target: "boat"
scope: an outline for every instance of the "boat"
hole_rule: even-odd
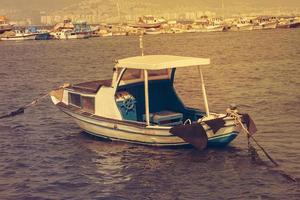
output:
[[[264,21],[259,24],[262,28],[263,29],[275,29],[276,28],[278,23],[276,22],[278,21]]]
[[[299,28],[300,26],[300,18],[298,17],[299,18],[295,18],[291,20],[290,19],[289,27],[292,28]]]
[[[52,36],[57,39],[63,40],[74,39],[85,39],[91,37],[91,34],[90,33],[82,32],[75,32],[74,30],[64,29],[58,32],[55,32],[54,36],[53,33],[52,32]]]
[[[4,16],[0,16],[0,34],[2,34],[7,31],[11,31],[13,27],[14,26],[10,25],[7,21],[7,18]]]
[[[277,28],[299,28],[300,26],[300,19],[295,17],[285,17],[287,18],[282,18],[278,20]]]
[[[71,19],[66,19],[62,22],[64,23],[59,23],[55,25],[55,26],[50,34],[56,39],[64,40],[71,39],[84,39],[88,38],[92,36],[92,31],[90,26],[84,21],[78,21],[74,23],[72,23]]]
[[[229,30],[234,31],[250,31],[254,29],[254,25],[250,23],[244,22],[241,23],[233,24],[230,28]]]
[[[253,30],[262,30],[263,28],[259,23],[255,23],[253,26]]]
[[[206,95],[203,76],[201,67],[210,64],[210,58],[201,58],[166,55],[148,55],[125,58],[117,60],[113,72],[112,80],[98,80],[75,84],[66,84],[58,89],[52,91],[50,95],[52,102],[63,112],[75,120],[79,127],[87,133],[97,137],[104,138],[115,141],[122,141],[131,143],[155,146],[175,146],[190,145],[190,143],[178,136],[171,131],[178,128],[183,128],[195,125],[203,128],[208,146],[226,146],[237,137],[241,129],[241,127],[233,116],[227,113],[223,114],[210,112]],[[193,67],[198,66],[199,76],[201,73],[202,88],[205,110],[186,107],[177,94],[173,86],[176,68]],[[217,125],[218,121],[223,123]]]
[[[129,24],[130,27],[137,28],[143,28],[147,29],[152,28],[157,28],[161,27],[162,24],[166,23],[166,20],[162,18],[157,18],[151,15],[145,15],[141,17],[140,16],[138,22],[134,24]]]
[[[222,32],[224,30],[224,26],[222,25],[209,25],[205,27],[204,32]]]
[[[36,35],[35,40],[48,40],[52,39],[52,37],[49,32],[39,32],[34,34]]]
[[[225,28],[223,23],[224,23],[221,19],[217,18],[208,18],[208,16],[204,15],[205,16],[200,16],[202,17],[198,20],[194,20],[196,21],[191,25],[192,28],[196,30],[196,32],[220,32],[224,31],[224,27]]]
[[[286,18],[282,18],[278,20],[277,28],[290,28],[290,24],[291,20]]]
[[[40,30],[36,27],[34,26],[30,26],[27,28],[27,32],[30,33],[34,34],[36,35],[35,40],[48,40],[52,39],[52,38],[49,31],[47,30]]]
[[[159,29],[155,28],[148,28],[147,30],[146,28],[144,34],[149,35],[157,35],[162,33],[163,32]]]
[[[7,32],[3,34],[5,35],[0,36],[0,40],[7,41],[14,41],[31,40],[35,40],[36,36],[36,34],[30,33],[26,33],[25,31],[21,30],[15,30],[11,32]]]

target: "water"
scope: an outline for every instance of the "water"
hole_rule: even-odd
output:
[[[154,148],[123,143],[101,141],[89,136],[82,132],[72,120],[54,107],[48,99],[29,109],[22,115],[0,121],[0,199],[299,199],[300,191],[299,184],[291,182],[279,172],[283,170],[299,179],[300,175],[300,116],[299,112],[300,104],[300,29],[259,31],[233,33],[210,33],[145,36],[144,43],[146,54],[165,54],[207,57],[211,57],[212,65],[203,68],[210,107],[213,111],[224,112],[229,103],[238,103],[241,111],[250,113],[256,122],[259,131],[256,135],[257,139],[278,162],[282,168],[276,168],[259,152],[262,160],[252,159],[247,150],[247,143],[244,136],[240,135],[229,147],[218,149],[209,149],[201,153],[193,148],[177,149]],[[87,40],[15,42],[0,42],[0,98],[0,115],[32,101],[36,97],[66,82],[78,83],[91,80],[111,78],[113,64],[115,59],[133,56],[140,54],[138,37],[115,37],[111,38],[95,38]],[[198,107],[204,106],[199,90],[200,80],[194,68],[186,70],[178,70],[176,88],[187,105]]]

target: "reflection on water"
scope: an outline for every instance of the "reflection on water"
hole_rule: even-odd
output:
[[[249,112],[256,122],[259,131],[255,136],[282,167],[275,169],[259,150],[262,161],[248,154],[246,136],[240,135],[228,148],[212,149],[200,152],[192,148],[171,149],[147,147],[116,142],[101,141],[82,133],[73,121],[55,108],[48,99],[32,109],[26,110],[25,114],[14,118],[2,120],[0,126],[0,199],[288,199],[299,199],[300,192],[298,184],[291,183],[279,173],[282,168],[299,179],[300,175],[300,139],[298,135],[300,127],[300,96],[299,92],[300,80],[300,50],[299,29],[233,33],[179,34],[144,37],[145,54],[167,54],[189,56],[210,57],[212,64],[203,68],[210,110],[223,113],[230,103],[239,104],[241,112]],[[138,55],[140,51],[137,37],[115,37],[113,38],[96,38],[88,40],[13,42],[1,42],[0,83],[0,111],[5,113],[29,102],[34,98],[65,82],[77,83],[91,80],[111,78],[114,59]],[[175,88],[186,104],[199,108],[203,107],[200,88],[200,79],[195,69],[191,68],[186,70],[178,69],[176,76]]]
[[[123,162],[123,149],[122,145],[113,145],[109,142],[105,143],[104,141],[100,147],[98,142],[99,141],[88,144],[87,148],[96,154],[91,163],[95,168],[93,171],[98,174],[96,176],[93,174],[88,174],[87,177],[94,183],[98,184],[102,188],[101,192],[103,196],[108,197],[114,194],[115,191],[123,190],[125,187],[127,182],[131,180],[131,174],[122,173],[126,166]]]

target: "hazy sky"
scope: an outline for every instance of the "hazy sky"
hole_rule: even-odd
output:
[[[47,14],[59,11],[66,7],[70,7],[72,11],[77,12],[79,7],[77,3],[84,1],[97,2],[97,4],[88,4],[92,7],[95,5],[102,7],[109,15],[111,10],[116,10],[116,2],[118,2],[121,8],[121,12],[129,14],[137,14],[130,12],[135,12],[135,8],[139,7],[140,14],[145,7],[145,14],[150,14],[149,9],[162,11],[163,12],[194,11],[209,11],[220,12],[221,4],[221,0],[0,0],[0,15],[7,15],[11,20],[23,19],[28,17],[38,21],[40,20],[40,12],[45,10]],[[257,8],[261,12],[267,10],[270,8],[287,9],[297,9],[299,14],[300,6],[300,0],[223,0],[225,6],[224,13],[232,13],[255,12]],[[131,5],[126,9],[124,5]],[[83,11],[85,11],[84,7]]]
[[[0,0],[0,9],[10,8],[39,9],[56,9],[59,7],[64,6],[82,1],[83,0]],[[230,6],[233,4],[247,4],[256,7],[264,6],[268,6],[272,7],[277,6],[300,7],[300,0],[224,0],[225,6]],[[160,3],[163,5],[177,5],[181,3],[193,5],[194,4],[198,4],[210,6],[222,1],[220,0],[170,0],[166,1],[162,0],[136,0],[136,2],[147,2]],[[127,1],[125,0],[113,0],[116,1]]]

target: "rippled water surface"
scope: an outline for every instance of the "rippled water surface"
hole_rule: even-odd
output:
[[[300,184],[290,182],[279,170],[283,170],[299,179],[300,175],[300,92],[300,29],[259,31],[233,33],[178,34],[174,35],[146,36],[144,42],[146,54],[166,54],[205,57],[210,57],[213,64],[203,69],[210,109],[217,112],[224,112],[229,103],[239,103],[241,111],[250,113],[256,122],[259,131],[256,135],[257,139],[279,163],[281,167],[275,169],[259,150],[262,160],[254,159],[248,154],[245,136],[241,135],[228,147],[219,149],[210,149],[200,152],[192,148],[178,149],[154,148],[123,143],[102,141],[89,136],[81,131],[72,120],[54,107],[48,99],[29,109],[22,115],[0,121],[0,199],[224,199],[300,199]],[[77,83],[91,80],[111,78],[114,60],[140,54],[138,37],[112,37],[110,38],[95,38],[87,40],[12,42],[0,42],[0,115],[15,109],[65,82]],[[179,70],[176,76],[176,89],[187,105],[198,107],[203,107],[200,91],[200,80],[194,68]]]

